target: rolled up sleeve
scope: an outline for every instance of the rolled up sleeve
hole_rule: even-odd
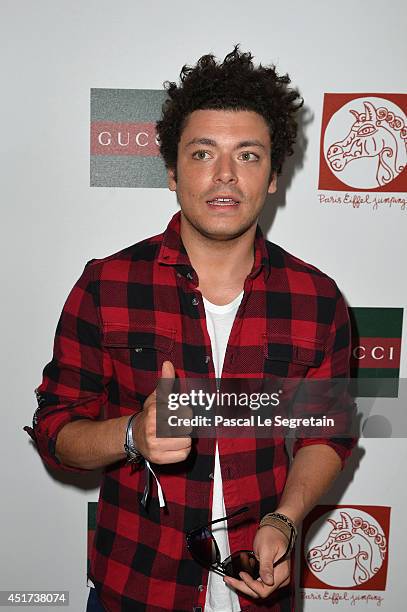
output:
[[[351,343],[350,324],[348,310],[343,297],[336,285],[336,301],[334,314],[325,345],[325,354],[320,367],[310,368],[305,380],[312,381],[334,379],[349,379],[350,373],[350,361]],[[293,450],[294,456],[301,447],[319,444],[329,445],[338,454],[343,468],[345,463],[358,439],[351,434],[355,409],[355,404],[353,399],[347,391],[347,386],[345,382],[340,388],[341,392],[336,401],[335,407],[329,406],[330,416],[335,416],[338,422],[335,428],[336,432],[349,432],[343,437],[338,435],[319,437],[302,437],[296,439]]]
[[[80,468],[75,468],[61,464],[55,454],[56,440],[59,432],[67,423],[82,419],[97,420],[101,418],[103,406],[107,398],[107,386],[112,374],[111,361],[101,342],[101,328],[97,306],[98,284],[93,278],[94,266],[90,261],[70,293],[65,304],[57,326],[52,359],[44,368],[42,382],[35,391],[38,407],[34,414],[32,427],[24,427],[25,431],[31,436],[44,462],[52,467],[72,471],[85,471]]]

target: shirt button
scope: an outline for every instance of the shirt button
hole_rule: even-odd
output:
[[[182,274],[178,272],[177,273],[177,277],[180,277],[178,278],[182,277]]]
[[[206,355],[208,356],[205,356],[205,362],[206,364],[210,362],[211,359],[210,356]]]
[[[197,306],[199,304],[199,300],[197,298],[193,298],[192,300],[192,304],[193,306]]]
[[[186,276],[189,280],[192,280],[193,278],[193,276],[189,271]]]
[[[212,473],[209,474],[209,479],[214,480],[214,474]]]
[[[201,592],[204,590],[204,586],[202,584],[198,586],[198,591]]]

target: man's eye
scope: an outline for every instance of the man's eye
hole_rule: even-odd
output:
[[[194,152],[192,156],[195,159],[203,160],[208,159],[209,155],[210,154],[206,151],[204,150],[201,150]]]
[[[259,159],[258,155],[255,154],[247,151],[248,152],[243,152],[240,154],[240,158],[244,161],[255,161]]]

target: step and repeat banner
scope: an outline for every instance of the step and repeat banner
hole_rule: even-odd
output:
[[[398,206],[403,211],[407,198],[407,94],[336,94],[321,92],[322,100],[318,195],[321,204],[348,204],[355,208]],[[298,606],[311,611],[318,603],[344,606],[366,604],[382,607],[385,601],[388,570],[391,506],[363,504],[364,496],[354,494],[352,505],[319,505],[307,516],[299,544],[298,572],[300,591]],[[101,187],[166,187],[166,175],[157,144],[155,126],[165,92],[149,90],[91,89],[91,145],[90,184]],[[348,306],[352,329],[352,352],[351,371],[358,384],[356,398],[361,405],[364,397],[399,399],[399,381],[404,308],[400,306],[377,307],[367,306]],[[88,542],[90,548],[95,527],[96,503],[89,502],[88,511]],[[370,478],[368,452],[360,469]],[[395,592],[390,600],[396,601]],[[318,224],[318,216],[312,222]],[[389,294],[388,303],[393,303]]]
[[[406,9],[403,0],[329,3],[318,0],[308,5],[297,1],[287,5],[261,0],[254,5],[243,2],[163,3],[51,1],[4,3],[3,38],[9,47],[3,73],[7,83],[3,97],[3,217],[4,355],[2,463],[2,549],[0,589],[69,590],[69,609],[85,610],[87,555],[94,534],[98,493],[98,475],[55,474],[44,467],[22,427],[30,423],[36,406],[33,390],[40,382],[42,369],[50,359],[55,328],[65,298],[89,259],[108,255],[163,230],[178,207],[174,194],[168,191],[165,167],[159,155],[155,127],[165,96],[163,81],[177,79],[182,66],[211,51],[221,59],[238,43],[263,64],[275,63],[281,74],[287,71],[305,99],[297,150],[279,178],[277,193],[268,199],[260,221],[267,238],[334,277],[347,300],[352,327],[352,375],[358,379],[357,400],[372,412],[380,399],[389,411],[400,401],[403,378],[407,376],[406,357],[407,160]],[[305,520],[296,547],[297,612],[358,609],[404,610],[407,599],[407,537],[405,528],[407,444],[402,431],[391,430],[391,417],[377,435],[363,438],[335,484]]]

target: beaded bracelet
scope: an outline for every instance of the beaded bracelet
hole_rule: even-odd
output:
[[[265,514],[265,516],[261,519],[258,529],[264,526],[271,526],[277,529],[284,534],[287,539],[288,543],[287,549],[285,553],[282,558],[278,560],[278,563],[286,558],[291,552],[294,546],[297,536],[297,530],[293,522],[286,515],[276,512]]]

